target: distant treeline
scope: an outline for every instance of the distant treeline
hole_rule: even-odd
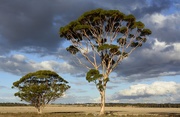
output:
[[[180,108],[180,104],[178,102],[177,104],[173,103],[166,103],[162,104],[152,103],[137,103],[133,104],[127,103],[107,103],[106,106],[117,107],[121,106],[122,107],[132,106],[133,107],[143,107],[158,108]]]
[[[0,106],[28,106],[28,104],[20,103],[0,103]]]
[[[180,108],[180,103],[166,103],[162,104],[152,103],[132,103],[134,104],[130,103],[106,103],[106,107],[142,107],[157,108]],[[56,104],[54,105],[65,106],[79,106],[83,107],[85,106],[92,107],[96,107],[101,105],[98,103],[85,103],[83,104]]]
[[[142,107],[157,108],[180,108],[180,103],[166,103],[162,104],[152,103],[132,103],[134,104],[130,103],[106,103],[106,107],[130,107],[128,106],[135,107]],[[51,105],[66,106],[74,106],[89,107],[96,107],[101,105],[98,103],[86,103],[80,104],[82,103],[78,104],[77,103],[73,104],[53,104]],[[0,103],[0,106],[31,106],[30,104],[18,103]]]

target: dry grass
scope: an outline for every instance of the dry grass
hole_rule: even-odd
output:
[[[42,115],[38,115],[36,114],[36,110],[34,107],[26,106],[20,106],[18,107],[0,107],[0,117],[25,117],[23,116],[30,117],[77,117],[75,116],[80,117],[88,116],[86,117],[96,116],[98,115],[100,108],[101,107],[80,107],[68,106],[64,107],[56,106],[48,106],[44,108],[43,113]],[[106,116],[111,116],[130,117],[180,117],[180,108],[145,108],[127,107],[106,107]]]

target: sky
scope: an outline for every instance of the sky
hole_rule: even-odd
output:
[[[23,76],[30,72],[34,72],[38,70],[52,70],[56,72],[68,82],[71,87],[64,95],[64,96],[52,103],[100,103],[100,96],[94,84],[85,80],[86,70],[83,66],[79,65],[72,55],[65,50],[67,46],[66,40],[59,37],[59,28],[66,25],[70,22],[77,19],[80,15],[87,11],[99,8],[110,10],[118,10],[126,14],[133,14],[138,21],[142,21],[152,32],[147,41],[143,46],[135,51],[119,65],[115,71],[110,75],[110,81],[107,85],[106,96],[106,102],[111,103],[180,103],[180,21],[180,0],[0,0],[0,102],[20,102],[20,98],[13,96],[17,89],[12,89],[12,83],[18,80]]]

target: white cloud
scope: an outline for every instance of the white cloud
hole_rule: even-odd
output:
[[[180,51],[180,43],[174,43],[173,45],[174,47],[175,52],[176,51]]]
[[[114,94],[111,98],[111,100],[116,100],[114,101],[120,100],[118,101],[125,100],[132,100],[137,102],[137,101],[141,99],[142,100],[146,101],[147,99],[152,102],[159,102],[163,100],[165,101],[169,100],[170,101],[175,101],[176,99],[175,100],[174,96],[179,94],[180,87],[180,83],[172,82],[174,81],[169,82],[163,81],[157,81],[151,84],[138,84],[130,86],[129,89],[125,89],[120,91],[119,92]]]
[[[1,56],[0,54],[0,58],[5,58],[5,56]]]
[[[23,55],[17,54],[16,54],[11,57],[14,58],[15,60],[22,61],[23,61],[27,58]]]
[[[172,74],[172,76],[176,75],[177,72],[163,72],[158,75],[163,76],[171,76]]]
[[[52,60],[50,61],[43,61],[39,63],[35,63],[32,65],[34,68],[35,69],[43,69],[52,70],[63,73],[71,73],[73,70],[73,66],[72,66],[66,62],[57,62]]]
[[[166,19],[166,17],[164,15],[156,13],[156,14],[151,15],[149,18],[149,21],[150,19],[152,23],[155,24],[157,25],[155,26],[158,26],[160,28],[164,26],[164,22]]]
[[[155,39],[155,42],[153,46],[152,47],[153,50],[159,51],[163,50],[168,47],[172,45],[167,45],[166,42],[162,42],[157,40],[159,39]]]
[[[160,14],[158,13],[154,13],[156,14],[148,15],[144,15],[146,16],[142,19],[145,24],[151,25],[151,23],[154,27],[155,25],[155,28],[166,28],[175,29],[179,29],[179,27],[175,24],[179,24],[180,19],[178,18],[180,18],[180,14],[178,13],[167,15]]]
[[[136,84],[138,85],[134,85],[129,88],[131,89],[127,89],[120,92],[119,94],[123,96],[131,96],[144,95],[145,94],[145,90],[147,86],[146,84]]]
[[[160,41],[157,39],[155,39],[155,41],[153,45],[152,44],[152,49],[145,49],[143,50],[143,54],[148,53],[148,56],[147,54],[145,55],[152,58],[153,57],[157,57],[161,58],[162,61],[165,61],[180,60],[180,43],[176,42],[178,43],[171,43],[169,44],[164,41]]]
[[[180,51],[180,43],[173,43],[167,44],[167,43],[163,41],[159,41],[158,39],[155,39],[154,45],[152,45],[152,50],[150,49],[146,49],[142,52],[145,53],[147,53],[148,51],[148,56],[152,56],[152,57],[156,55],[157,56],[161,57],[163,61],[164,60],[169,60],[167,61],[172,60],[180,60],[180,53],[179,55]],[[169,48],[171,49],[168,49]]]
[[[16,54],[9,57],[1,57],[0,60],[0,71],[9,72],[16,75],[24,75],[30,72],[33,72],[39,70],[51,70],[55,71],[59,73],[68,73],[72,74],[77,72],[75,71],[78,69],[73,69],[75,68],[66,62],[59,62],[51,60],[49,61],[36,62],[32,60],[30,60],[23,55],[18,54],[17,56]]]

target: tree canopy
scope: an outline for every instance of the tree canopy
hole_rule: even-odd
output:
[[[145,24],[140,21],[136,21],[136,19],[132,14],[128,15],[126,15],[123,13],[117,10],[110,10],[96,9],[86,12],[78,18],[78,19],[71,22],[69,24],[65,26],[60,28],[60,36],[65,38],[71,42],[72,42],[72,46],[71,44],[68,48],[66,48],[71,54],[75,54],[79,52],[87,59],[87,55],[86,54],[90,52],[92,50],[96,52],[100,57],[101,55],[101,61],[102,61],[108,65],[107,63],[115,63],[113,64],[109,64],[109,68],[111,67],[113,70],[117,65],[117,63],[125,57],[127,57],[135,48],[140,47],[141,47],[144,42],[146,42],[146,36],[150,35],[152,30],[145,28]],[[96,65],[91,61],[90,63],[95,67],[98,67],[102,65]],[[131,47],[131,50],[126,48]],[[87,60],[90,61],[90,59]],[[106,60],[109,59],[109,61]]]
[[[38,109],[38,113],[39,112],[41,111],[41,107],[43,107],[51,101],[53,101],[62,96],[66,90],[70,88],[70,86],[66,84],[69,83],[61,77],[56,73],[52,71],[46,70],[40,70],[35,72],[29,73],[24,76],[17,81],[13,83],[13,87],[11,88],[17,88],[19,91],[14,94],[14,95],[19,97],[22,100],[20,101],[24,101],[28,102],[33,105]]]

